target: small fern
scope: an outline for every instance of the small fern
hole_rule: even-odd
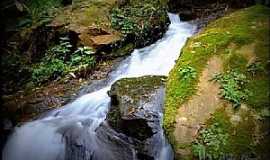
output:
[[[236,107],[240,106],[242,101],[246,100],[248,96],[250,93],[245,87],[248,81],[246,76],[243,74],[239,72],[235,71],[229,71],[223,74],[216,74],[212,80],[219,82],[221,85],[221,90],[220,95],[225,99],[233,103],[233,106]]]

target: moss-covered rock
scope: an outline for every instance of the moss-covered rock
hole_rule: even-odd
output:
[[[198,148],[199,145],[203,146],[204,156],[206,159],[212,157],[212,159],[218,159],[221,157],[234,158],[239,159],[244,158],[269,159],[269,153],[268,153],[270,141],[269,140],[269,135],[265,135],[268,131],[269,125],[269,119],[264,117],[262,119],[258,117],[258,113],[244,105],[242,105],[240,109],[235,112],[232,108],[228,107],[222,107],[216,110],[216,111],[209,120],[206,121],[206,126],[199,132],[198,136],[192,145],[193,150],[193,154],[198,158],[203,158],[202,150]],[[207,144],[204,142],[211,140],[212,143]]]
[[[107,120],[112,128],[125,134],[129,136],[140,140],[144,140],[150,137],[158,131],[160,127],[159,121],[160,117],[159,113],[161,112],[163,103],[164,88],[164,84],[166,77],[160,76],[144,76],[146,77],[132,78],[126,78],[119,80],[113,84],[109,94],[111,98],[111,106],[110,110],[108,114]]]
[[[218,57],[222,60],[221,63],[223,70],[221,74],[223,78],[221,82],[219,100],[225,100],[223,104],[217,107],[227,106],[232,108],[231,101],[235,96],[239,96],[238,93],[247,93],[240,101],[241,104],[248,104],[248,108],[256,113],[257,116],[251,116],[250,122],[257,121],[255,117],[259,116],[263,121],[267,120],[269,108],[269,95],[269,84],[270,82],[268,69],[269,49],[269,8],[258,5],[238,11],[219,19],[211,23],[203,30],[188,40],[182,51],[181,55],[178,60],[176,65],[170,73],[166,86],[166,96],[164,120],[164,125],[165,131],[176,151],[180,149],[190,149],[191,143],[183,146],[180,141],[176,139],[177,132],[174,131],[177,124],[176,119],[181,107],[185,106],[193,101],[194,97],[200,96],[202,87],[200,84],[204,71],[208,68],[208,63],[213,56]],[[239,147],[237,153],[231,152],[232,156],[265,157],[267,153],[262,146],[259,152],[256,148],[260,148],[261,144],[265,143],[268,136],[264,135],[260,141],[256,141],[255,145],[249,147],[253,147],[252,151],[256,150],[253,155],[246,155],[243,146],[239,145],[241,140],[237,139],[232,139],[229,144],[229,148]],[[187,67],[193,68],[197,74],[194,79],[181,79],[178,72]],[[255,132],[244,132],[240,129],[234,132],[239,137],[251,137]],[[188,122],[193,117],[199,117],[200,113],[185,118]],[[232,73],[236,76],[231,77],[242,77],[233,79],[225,76]],[[235,87],[236,81],[241,81],[241,87]],[[239,124],[238,128],[245,127],[244,122]],[[226,134],[231,134],[229,130],[223,128]],[[267,130],[259,130],[260,136]],[[263,125],[256,123],[259,128],[263,128]],[[188,152],[189,156],[185,158],[192,156],[192,152]],[[233,113],[229,113],[229,117],[233,117]],[[193,136],[194,141],[198,133]],[[194,108],[188,108],[189,111]],[[209,118],[212,116],[209,113]],[[202,125],[199,127],[205,127]],[[206,127],[212,127],[206,125]],[[254,140],[252,139],[252,145]]]

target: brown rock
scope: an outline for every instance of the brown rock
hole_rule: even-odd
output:
[[[121,37],[112,34],[110,35],[102,35],[93,37],[90,39],[92,43],[92,47],[93,46],[96,48],[103,47],[101,46],[112,44],[119,40],[120,38]]]

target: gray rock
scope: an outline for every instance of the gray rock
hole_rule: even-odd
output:
[[[108,114],[107,119],[110,126],[117,131],[125,134],[128,136],[135,138],[139,140],[145,140],[150,137],[154,135],[160,128],[160,114],[162,110],[163,101],[164,93],[164,84],[166,77],[160,76],[143,76],[145,77],[133,78],[126,78],[119,80],[113,84],[111,90],[109,91],[109,95],[111,98],[111,107]]]

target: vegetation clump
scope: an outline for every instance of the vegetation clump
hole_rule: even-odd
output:
[[[50,17],[49,12],[54,8],[60,7],[61,5],[61,0],[27,0],[25,5],[28,12],[32,21],[35,22],[36,22],[43,19],[48,18]]]
[[[38,83],[39,84],[45,82],[49,80],[53,80],[65,75],[68,73],[78,72],[83,71],[87,71],[87,69],[91,69],[95,65],[96,61],[93,55],[94,53],[93,49],[89,47],[83,46],[85,47],[79,47],[76,51],[72,52],[72,46],[69,41],[69,38],[65,37],[62,37],[59,44],[55,46],[48,50],[45,56],[41,61],[41,62],[34,65],[34,68],[32,72],[32,79],[34,83]]]
[[[192,150],[194,155],[200,159],[220,159],[224,157],[226,153],[225,146],[228,145],[229,141],[229,134],[224,131],[224,130],[219,123],[216,123],[212,124],[207,128],[202,129],[199,133],[199,135],[192,145]]]
[[[195,69],[189,66],[182,68],[179,69],[179,73],[180,79],[187,80],[191,79],[195,79],[197,74]]]
[[[138,1],[130,1],[127,5],[116,8],[113,9],[111,15],[111,24],[114,29],[119,30],[125,38],[130,38],[135,40],[136,46],[138,46],[143,45],[139,43],[147,44],[151,41],[152,37],[150,35],[151,32],[159,27],[163,28],[164,24],[166,24],[167,20],[167,14],[166,9],[162,3],[162,2],[158,0],[153,1],[147,0],[142,1],[144,2]]]
[[[241,102],[247,99],[249,92],[246,88],[245,90],[246,85],[248,82],[247,77],[243,74],[239,72],[235,71],[229,71],[224,74],[216,74],[212,80],[219,82],[221,85],[221,90],[220,95],[225,99],[233,103],[234,107],[239,107],[241,104]]]
[[[62,0],[25,0],[27,1],[20,2],[16,2],[17,6],[21,9],[19,10],[25,11],[25,13],[22,17],[18,18],[18,22],[16,26],[19,28],[22,27],[27,27],[40,23],[46,23],[50,21],[52,21],[51,20],[56,12],[57,12],[57,8],[61,7],[62,5]]]

